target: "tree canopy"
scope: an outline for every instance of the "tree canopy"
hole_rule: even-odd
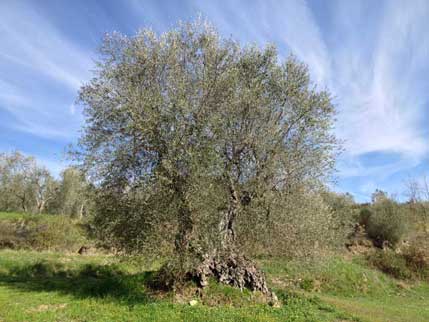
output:
[[[262,225],[269,225],[281,209],[288,195],[298,190],[307,191],[330,175],[333,168],[338,144],[331,131],[335,111],[328,92],[318,90],[311,82],[307,67],[292,56],[281,63],[274,45],[261,48],[255,45],[243,46],[231,39],[224,39],[208,24],[199,21],[182,25],[159,36],[151,30],[143,30],[133,37],[116,34],[106,36],[100,51],[100,57],[93,79],[81,89],[79,98],[84,107],[86,122],[80,142],[80,160],[98,188],[95,220],[101,237],[121,248],[132,251],[140,251],[154,245],[166,245],[182,258],[191,254],[202,256],[221,251],[233,252],[238,249],[242,234],[253,234],[246,225],[255,221]]]

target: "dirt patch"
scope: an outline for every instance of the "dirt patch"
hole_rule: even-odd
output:
[[[46,304],[42,304],[36,307],[29,310],[31,312],[40,312],[51,311],[55,311],[61,309],[63,309],[68,305],[65,303],[61,304],[54,304],[50,305]]]

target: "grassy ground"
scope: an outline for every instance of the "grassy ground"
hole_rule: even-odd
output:
[[[225,321],[429,321],[429,286],[422,284],[409,285],[394,280],[378,272],[365,268],[359,263],[336,259],[317,264],[307,265],[276,260],[260,261],[283,304],[280,309],[257,303],[253,294],[222,286],[211,285],[201,297],[168,295],[162,297],[148,290],[144,285],[154,267],[140,261],[132,261],[106,255],[88,256],[44,252],[1,250],[0,255],[0,321]],[[193,298],[198,300],[198,305],[190,306],[188,301]]]
[[[295,262],[279,259],[262,259],[258,262],[267,274],[270,285],[275,291],[282,303],[279,309],[262,304],[258,295],[213,283],[201,293],[196,295],[196,288],[191,286],[179,294],[156,292],[145,286],[159,265],[140,259],[131,259],[108,255],[78,255],[74,249],[82,242],[76,235],[69,250],[52,251],[12,250],[0,250],[0,322],[25,321],[214,321],[399,321],[429,321],[429,284],[399,281],[369,267],[362,258],[345,259],[333,257],[315,262]],[[21,220],[28,215],[0,213],[0,222]],[[54,223],[59,220],[56,216],[42,215],[36,225],[53,222],[52,227],[56,229],[61,226]],[[195,306],[189,305],[192,299],[198,300]],[[51,242],[56,245],[58,235]]]
[[[269,260],[262,262],[272,284],[281,289],[293,289],[304,294],[317,294],[317,298],[322,302],[330,304],[338,310],[346,312],[361,321],[394,322],[400,322],[429,321],[429,284],[423,282],[401,281],[392,278],[378,271],[366,267],[365,262],[358,257],[351,260],[346,260],[338,258],[334,258],[316,263],[303,264]]]
[[[211,286],[203,296],[205,304],[198,298],[199,304],[190,307],[187,299],[185,303],[172,295],[162,298],[151,293],[144,287],[144,280],[150,276],[151,267],[138,262],[121,262],[120,258],[109,256],[85,256],[40,252],[2,250],[0,254],[0,321],[7,321],[339,321],[352,320],[351,316],[313,297],[289,295],[279,289],[278,294],[285,304],[280,308],[275,308],[252,301],[253,294],[226,287]]]
[[[54,217],[52,215],[40,214],[35,215],[31,214],[27,214],[12,212],[0,212],[0,220],[8,220],[10,221],[15,220],[28,219],[36,216],[44,219],[49,220]]]

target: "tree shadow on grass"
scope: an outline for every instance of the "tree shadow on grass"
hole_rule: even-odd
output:
[[[148,303],[153,302],[154,299],[149,294],[147,285],[149,285],[155,273],[149,271],[138,274],[127,274],[123,272],[116,267],[110,266],[87,264],[81,268],[73,270],[64,268],[62,264],[46,262],[41,262],[26,266],[17,266],[10,269],[8,273],[0,272],[0,284],[17,289],[30,292],[53,291],[75,296],[77,298],[101,298],[111,301],[130,306],[137,304]]]

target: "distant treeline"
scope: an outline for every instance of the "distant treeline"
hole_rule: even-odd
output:
[[[62,171],[58,179],[55,178],[46,167],[38,163],[34,157],[25,155],[18,151],[10,153],[0,153],[0,211],[13,211],[29,213],[49,213],[62,214],[71,216],[82,217],[87,212],[88,204],[89,186],[82,172],[74,167],[69,167]]]

